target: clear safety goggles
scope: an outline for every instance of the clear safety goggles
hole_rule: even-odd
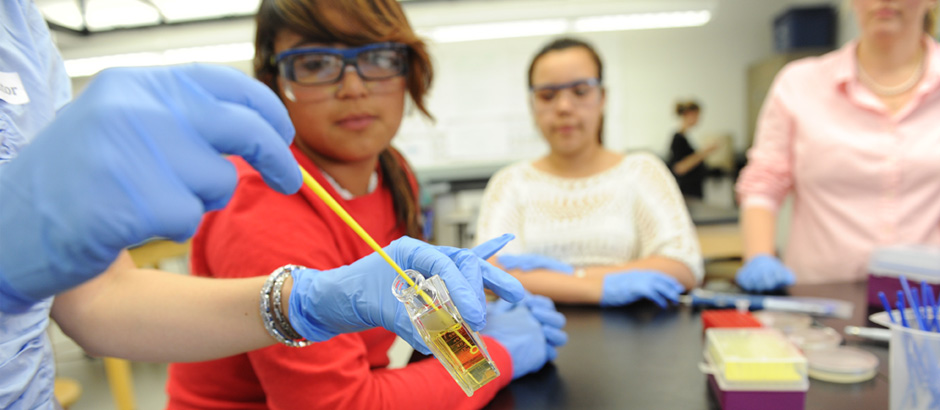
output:
[[[569,101],[576,106],[585,106],[594,104],[599,101],[601,84],[599,79],[595,78],[588,78],[560,84],[548,84],[532,86],[530,90],[533,104],[536,110],[540,110],[549,108],[562,99],[565,94],[569,95]]]

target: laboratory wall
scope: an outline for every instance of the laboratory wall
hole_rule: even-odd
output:
[[[605,144],[616,150],[644,149],[663,156],[676,123],[672,110],[675,100],[683,98],[696,98],[704,107],[702,121],[692,137],[701,138],[717,135],[731,135],[738,151],[744,148],[746,125],[745,105],[746,70],[749,65],[773,53],[772,23],[774,16],[791,6],[824,4],[843,6],[843,0],[722,0],[717,2],[710,23],[700,27],[590,33],[579,36],[595,44],[604,61],[604,82],[607,89],[607,108],[605,120]],[[526,72],[530,58],[550,37],[523,38],[432,44],[431,53],[435,63],[435,81],[428,101],[436,121],[426,121],[414,111],[407,118],[395,142],[419,170],[489,164],[494,166],[538,155],[545,150],[531,121],[526,86]],[[60,35],[59,45],[66,59],[140,51],[251,41],[253,23],[249,18],[214,23],[100,34],[82,38]],[[250,63],[244,61],[231,64],[249,72]],[[80,89],[88,78],[75,78],[76,89]],[[420,4],[406,6],[406,12],[413,13]],[[487,7],[500,8],[499,1],[491,1]]]

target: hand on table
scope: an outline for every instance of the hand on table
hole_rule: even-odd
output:
[[[600,302],[600,306],[616,306],[629,304],[642,299],[649,299],[662,308],[666,308],[669,300],[676,305],[679,300],[679,294],[686,289],[673,277],[654,271],[630,271],[625,273],[610,274],[604,277],[602,298]]]
[[[765,254],[759,254],[751,259],[741,268],[738,271],[735,279],[737,284],[743,289],[750,292],[761,292],[775,290],[784,287],[793,285],[795,282],[795,276],[790,269],[785,266],[779,259],[773,256]]]

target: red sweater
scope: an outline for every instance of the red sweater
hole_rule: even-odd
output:
[[[432,358],[413,363],[401,369],[386,369],[389,363],[387,352],[395,337],[390,331],[377,328],[357,333],[346,334],[301,349],[276,345],[244,354],[206,362],[171,364],[167,388],[169,398],[168,409],[353,409],[420,408],[472,409],[484,407],[511,379],[511,360],[506,350],[493,338],[483,337],[488,349],[502,375],[468,398],[437,360]],[[267,275],[284,264],[296,264],[322,270],[349,264],[373,251],[308,188],[304,187],[298,194],[286,196],[268,188],[258,173],[240,159],[234,159],[240,182],[227,208],[206,215],[192,242],[191,269],[194,275],[225,278]],[[292,146],[295,158],[360,224],[382,247],[403,235],[403,230],[397,229],[390,188],[381,180],[375,192],[347,201],[340,198],[315,165]]]

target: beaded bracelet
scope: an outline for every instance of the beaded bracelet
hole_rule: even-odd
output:
[[[314,342],[303,339],[291,326],[281,311],[280,300],[280,291],[286,277],[293,271],[297,269],[307,269],[303,267],[295,265],[286,265],[273,271],[269,276],[261,290],[261,298],[259,307],[263,323],[269,334],[282,344],[293,347],[303,347],[308,346]],[[277,319],[272,311],[277,313]]]
[[[296,340],[304,339],[293,327],[286,316],[282,311],[282,291],[283,285],[292,270],[297,269],[304,269],[303,267],[292,265],[287,265],[292,267],[292,269],[283,269],[288,272],[279,274],[275,280],[273,288],[273,309],[278,327],[280,328],[289,339]]]

